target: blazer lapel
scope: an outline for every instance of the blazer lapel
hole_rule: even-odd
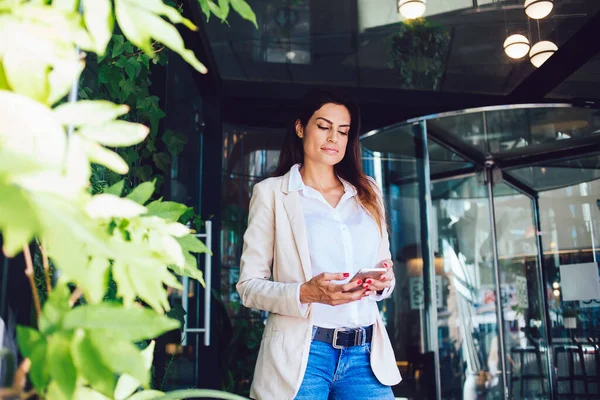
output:
[[[294,237],[294,239],[301,262],[306,281],[312,279],[312,270],[310,260],[303,210],[299,192],[293,191],[283,196],[283,204],[289,219]]]

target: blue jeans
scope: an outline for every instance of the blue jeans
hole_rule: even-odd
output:
[[[370,364],[370,343],[341,349],[335,349],[329,344],[319,341],[313,341],[311,344],[307,368],[297,396],[295,400],[345,400],[349,399],[364,400],[393,400],[394,396],[390,387],[379,382],[372,371]]]

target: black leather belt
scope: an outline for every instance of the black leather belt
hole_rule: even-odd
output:
[[[365,343],[370,343],[372,339],[373,325],[363,328],[340,328],[332,329],[316,327],[316,332],[313,339],[319,341],[327,343],[331,345],[336,349],[340,349],[348,347],[361,345]]]

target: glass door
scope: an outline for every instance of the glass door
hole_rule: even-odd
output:
[[[435,182],[432,187],[432,204],[437,223],[437,260],[436,277],[440,282],[437,301],[438,307],[439,349],[442,399],[501,399],[503,390],[499,349],[499,344],[494,259],[490,221],[490,203],[486,187],[473,175],[469,177]]]
[[[551,383],[550,358],[545,313],[546,307],[540,255],[540,233],[536,223],[535,200],[502,182],[493,187],[496,238],[503,319],[503,332],[505,355],[505,364],[508,399],[551,399],[550,387]]]

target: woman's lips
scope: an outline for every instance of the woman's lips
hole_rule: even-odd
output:
[[[321,148],[321,150],[322,150],[328,154],[333,155],[337,154],[338,152],[338,150],[331,148]]]

